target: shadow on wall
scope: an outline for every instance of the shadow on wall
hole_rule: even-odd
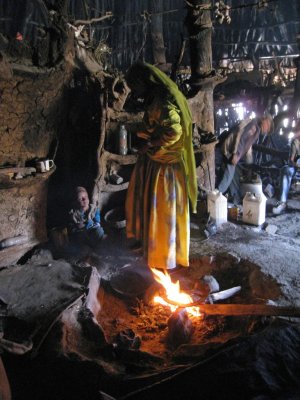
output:
[[[55,161],[57,168],[49,183],[47,224],[48,228],[65,225],[68,211],[71,207],[71,194],[73,189],[77,186],[84,186],[91,195],[98,168],[97,157],[97,152],[99,143],[100,123],[100,114],[99,91],[95,84],[82,72],[77,71],[71,81],[66,101],[68,102],[66,109],[65,121],[66,129],[62,134],[58,147]]]

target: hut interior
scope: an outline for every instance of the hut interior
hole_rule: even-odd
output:
[[[0,219],[0,399],[8,400],[193,399],[300,399],[300,277],[300,172],[294,167],[284,212],[274,213],[282,186],[282,171],[289,165],[291,149],[294,145],[300,117],[300,2],[296,0],[142,0],[0,0]],[[126,234],[127,220],[125,205],[133,172],[141,157],[139,131],[145,119],[145,103],[131,91],[126,78],[128,69],[137,61],[153,65],[175,82],[186,99],[191,112],[192,144],[196,167],[197,193],[196,213],[189,212],[189,267],[163,271],[150,268],[140,248],[135,248]],[[271,134],[261,135],[252,146],[252,161],[238,179],[243,199],[239,203],[227,193],[218,190],[218,179],[222,166],[218,163],[217,150],[224,137],[246,121],[255,121],[266,116],[272,119]],[[85,188],[91,202],[99,210],[104,233],[98,246],[72,242],[70,232],[70,211],[73,206],[74,189]],[[172,290],[186,299],[168,297]]]

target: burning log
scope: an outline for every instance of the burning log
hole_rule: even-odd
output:
[[[179,281],[173,283],[169,274],[158,271],[159,270],[151,269],[157,282],[163,286],[165,290],[165,295],[154,297],[154,302],[167,306],[174,312],[178,309],[186,309],[188,313],[194,316],[201,316],[202,303],[213,303],[216,301],[224,300],[233,296],[241,290],[241,286],[234,287],[223,291],[217,291],[219,288],[219,284],[213,276],[209,275],[204,276],[201,280],[194,285],[193,296],[191,296],[187,293],[181,291]],[[197,300],[194,299],[196,294]]]
[[[189,342],[191,338],[194,331],[194,327],[191,320],[189,318],[186,309],[177,309],[170,317],[168,321],[168,341],[171,346],[175,348],[182,344]]]
[[[197,300],[180,290],[179,281],[173,283],[170,276],[153,269],[152,269],[155,279],[165,288],[166,292],[165,296],[156,296],[153,301],[169,307],[174,314],[168,322],[169,329],[177,331],[177,325],[184,325],[184,319],[187,312],[195,316],[199,316],[202,314],[210,315],[233,316],[247,316],[251,315],[264,316],[279,316],[300,317],[300,308],[294,307],[281,307],[263,304],[212,304],[216,301],[227,299],[242,290],[240,286],[234,287],[223,291],[215,292],[218,287],[217,281],[213,280],[214,284],[212,289],[209,285],[212,276],[209,276],[201,282],[201,285],[197,282],[193,291],[199,295]],[[172,331],[169,335],[173,336]],[[180,329],[183,330],[182,326]]]
[[[155,280],[163,286],[165,290],[165,296],[154,296],[154,303],[158,303],[169,307],[173,313],[179,308],[185,308],[188,313],[195,316],[200,316],[200,312],[198,307],[194,307],[193,303],[194,301],[192,297],[186,293],[180,290],[180,285],[179,281],[172,282],[170,275],[155,269],[151,269],[154,276]]]

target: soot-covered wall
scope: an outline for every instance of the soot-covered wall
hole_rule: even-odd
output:
[[[47,211],[47,192],[48,180],[56,168],[46,174],[32,173],[27,174],[29,167],[34,167],[36,159],[54,156],[58,139],[64,126],[65,100],[65,90],[66,84],[70,78],[70,70],[63,68],[39,70],[23,65],[15,66],[11,64],[9,73],[1,74],[0,83],[0,117],[1,121],[0,134],[0,226],[1,259],[0,265],[6,265],[16,262],[25,252],[36,244],[45,241],[47,237],[46,217]],[[7,239],[21,241],[14,246],[7,246]]]

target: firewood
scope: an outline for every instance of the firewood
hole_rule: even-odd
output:
[[[284,307],[276,306],[261,304],[198,304],[201,312],[207,315],[213,315],[244,316],[248,315],[267,316],[281,316],[296,317],[300,317],[300,307]]]
[[[188,315],[185,309],[177,309],[170,317],[168,321],[168,340],[169,344],[173,347],[177,347],[182,344],[189,342],[194,331],[194,328],[192,323],[188,316]]]

